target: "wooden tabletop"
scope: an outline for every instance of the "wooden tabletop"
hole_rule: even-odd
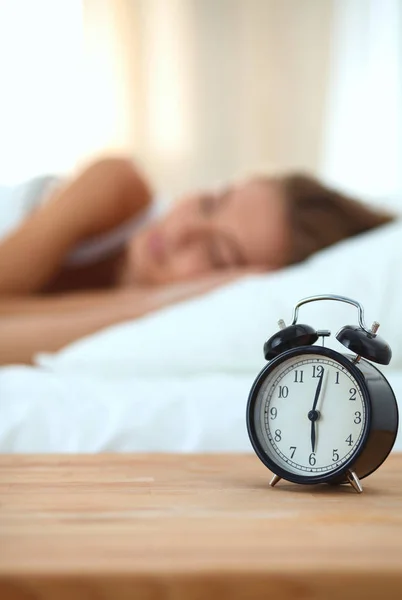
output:
[[[357,495],[350,486],[298,486],[281,481],[275,488],[268,488],[270,474],[254,455],[124,455],[47,456],[0,456],[0,599],[103,599],[136,598],[177,600],[269,598],[282,599],[402,599],[402,455],[392,455],[379,471],[364,481],[364,494]]]

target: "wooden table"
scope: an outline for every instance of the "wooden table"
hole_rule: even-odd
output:
[[[135,598],[180,600],[273,598],[278,599],[402,599],[402,455],[393,455],[377,473],[364,481],[364,493],[358,496],[349,485],[335,489],[328,486],[303,487],[281,482],[273,489],[268,487],[269,473],[254,455],[216,455],[194,456],[157,455],[0,456],[0,599],[127,599]]]

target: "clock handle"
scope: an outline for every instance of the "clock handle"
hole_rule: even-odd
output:
[[[292,325],[296,325],[297,321],[299,309],[302,305],[312,302],[324,300],[330,300],[342,302],[353,305],[358,309],[359,319],[359,326],[365,333],[369,335],[373,335],[374,331],[367,328],[364,322],[364,311],[362,306],[359,302],[347,297],[342,296],[338,295],[329,294],[323,295],[310,296],[301,300],[296,304],[294,308]]]

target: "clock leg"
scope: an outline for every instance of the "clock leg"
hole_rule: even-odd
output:
[[[350,469],[347,473],[347,477],[349,482],[355,490],[358,493],[362,493],[363,489],[359,479],[355,472],[351,470]]]
[[[274,475],[269,483],[270,486],[273,487],[281,480],[281,477]]]

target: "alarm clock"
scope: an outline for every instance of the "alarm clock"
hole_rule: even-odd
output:
[[[365,326],[363,308],[359,302],[346,297],[330,294],[304,298],[295,305],[292,324],[287,327],[282,319],[279,323],[280,330],[264,344],[264,356],[269,361],[254,381],[248,399],[246,416],[249,438],[258,457],[274,475],[269,484],[273,487],[282,479],[299,484],[351,484],[358,494],[363,491],[361,480],[375,471],[385,460],[393,447],[398,429],[398,409],[395,396],[387,379],[372,363],[388,365],[392,355],[389,345],[376,334],[380,323],[375,322],[370,329]],[[332,334],[327,330],[316,330],[309,325],[298,323],[299,308],[304,304],[326,300],[338,301],[355,306],[358,311],[359,324],[343,326],[335,337],[350,352],[342,353],[324,346],[325,338]],[[323,344],[316,344],[321,339]]]

